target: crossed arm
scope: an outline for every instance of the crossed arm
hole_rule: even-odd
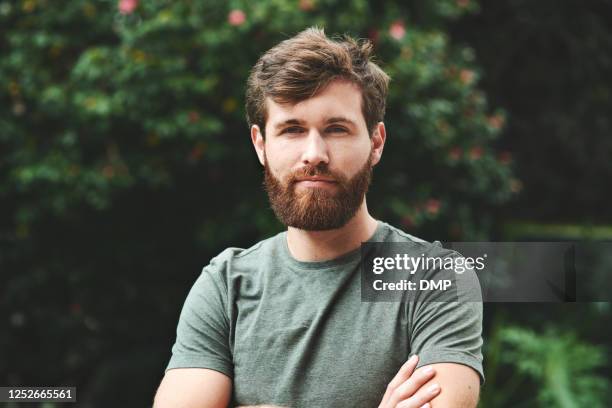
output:
[[[446,407],[461,408],[476,408],[479,394],[479,376],[473,369],[464,365],[452,363],[440,363],[432,364],[415,369],[418,360],[412,359],[407,361],[389,384],[378,408],[419,408],[423,407],[442,408]],[[170,369],[164,377],[155,396],[154,408],[226,408],[230,402],[232,386],[231,378],[214,370],[195,368]],[[439,386],[433,392],[429,389],[435,385]],[[270,405],[261,405],[257,407],[273,407]]]

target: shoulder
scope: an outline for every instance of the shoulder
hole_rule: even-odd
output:
[[[410,234],[396,227],[385,222],[383,222],[384,227],[386,228],[388,232],[386,241],[395,242],[412,242],[423,245],[431,245],[431,243],[423,239]]]
[[[470,307],[483,307],[479,302],[482,302],[481,288],[475,265],[475,258],[467,258],[455,250],[443,247],[442,243],[438,241],[429,242],[409,234],[397,228],[387,224],[389,228],[391,239],[385,242],[410,242],[411,247],[410,250],[414,256],[426,258],[426,271],[423,276],[432,279],[440,280],[445,279],[450,279],[455,287],[455,294],[457,298],[463,302],[477,302]],[[432,265],[431,269],[428,265]]]
[[[438,256],[445,256],[459,255],[454,251],[443,247],[441,242],[437,240],[430,242],[426,240],[410,234],[398,228],[387,223],[383,222],[383,224],[387,231],[385,235],[384,242],[409,243],[416,250],[422,251],[429,254],[434,254]]]
[[[228,247],[210,260],[209,264],[205,266],[203,271],[212,274],[225,274],[229,269],[236,268],[242,269],[258,264],[262,259],[274,256],[283,238],[283,233],[280,233],[258,242],[248,248]]]
[[[192,288],[192,290],[197,297],[206,297],[217,296],[226,297],[233,280],[237,277],[255,277],[253,272],[257,270],[263,259],[270,259],[270,254],[278,244],[278,240],[282,233],[258,242],[249,248],[229,247],[225,249],[211,259],[208,263],[204,265]]]

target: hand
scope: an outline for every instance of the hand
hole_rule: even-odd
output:
[[[435,376],[435,370],[431,367],[424,367],[416,373],[414,372],[418,362],[418,356],[413,355],[400,369],[396,375],[388,385],[382,400],[378,408],[430,408],[429,402],[440,393],[440,388],[438,384],[433,384],[425,388],[421,388],[425,383]]]

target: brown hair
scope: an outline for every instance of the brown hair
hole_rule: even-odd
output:
[[[321,28],[311,27],[284,41],[269,50],[260,58],[251,71],[247,84],[246,95],[246,115],[249,126],[258,125],[264,137],[267,114],[265,101],[268,96],[278,104],[294,104],[312,97],[335,79],[344,79],[356,84],[362,91],[362,111],[369,133],[373,131],[377,123],[383,120],[384,116],[389,77],[371,58],[373,45],[367,40],[357,41],[345,34],[339,41],[329,39]]]

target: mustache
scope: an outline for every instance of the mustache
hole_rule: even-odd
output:
[[[323,165],[320,164],[315,166],[309,165],[303,167],[291,174],[289,178],[289,183],[295,183],[300,179],[306,177],[311,177],[320,176],[332,179],[335,181],[344,181],[343,177],[330,171],[327,165],[323,164]]]

